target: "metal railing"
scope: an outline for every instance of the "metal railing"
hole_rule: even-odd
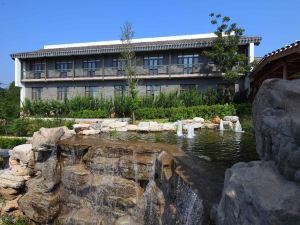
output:
[[[124,77],[125,73],[124,69],[116,67],[104,67],[100,68],[93,68],[89,69],[81,68],[75,68],[75,71],[71,70],[54,70],[32,71],[23,71],[23,79],[59,79],[68,78],[101,77]],[[200,63],[198,64],[173,64],[169,65],[145,66],[136,66],[136,74],[139,76],[161,76],[184,75],[208,75],[213,74],[218,72],[215,65],[209,64]]]

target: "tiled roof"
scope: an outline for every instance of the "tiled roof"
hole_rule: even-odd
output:
[[[122,44],[114,44],[112,45],[86,46],[82,47],[55,48],[51,49],[51,48],[36,50],[38,51],[24,52],[11,54],[11,58],[28,58],[51,57],[61,56],[84,55],[102,54],[109,53],[120,53]],[[164,41],[157,41],[136,43],[132,43],[133,50],[136,52],[166,50],[177,49],[200,48],[209,47],[215,38],[199,38],[197,39],[174,40]],[[261,40],[261,37],[242,37],[239,44],[243,45],[251,43],[259,44]]]
[[[259,62],[256,66],[251,72],[250,76],[252,76],[256,74],[259,71],[266,65],[271,62],[275,60],[277,60],[288,55],[293,54],[300,51],[300,41],[296,41],[292,43],[283,47],[266,54]]]

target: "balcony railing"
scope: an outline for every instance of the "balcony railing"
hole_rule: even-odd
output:
[[[104,67],[102,68],[94,68],[90,69],[80,68],[75,68],[75,70],[54,70],[32,71],[23,71],[23,79],[60,79],[67,78],[71,79],[78,78],[90,78],[94,77],[111,78],[125,77],[125,72],[123,69],[115,67]],[[136,73],[138,76],[149,77],[149,78],[158,76],[167,76],[171,77],[175,75],[177,76],[186,75],[200,75],[198,76],[208,75],[219,74],[216,68],[213,64],[195,64],[191,65],[177,64],[173,64],[169,65],[161,65],[149,67],[143,66],[136,66]]]

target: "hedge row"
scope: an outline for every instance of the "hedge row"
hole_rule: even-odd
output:
[[[0,137],[0,148],[5,149],[11,149],[18,145],[20,145],[26,143],[26,139],[24,138],[14,138]]]
[[[79,110],[81,111],[70,112],[67,117],[72,118],[106,118],[110,117],[110,113],[104,110]]]
[[[226,105],[214,105],[208,106],[206,105],[190,107],[186,108],[187,107],[167,108],[148,108],[138,109],[136,112],[136,118],[140,120],[143,119],[152,119],[167,118],[171,121],[175,121],[181,119],[187,119],[197,117],[201,117],[205,119],[210,119],[216,116],[223,117],[227,115],[236,115],[236,109],[234,105],[228,104],[224,104]]]

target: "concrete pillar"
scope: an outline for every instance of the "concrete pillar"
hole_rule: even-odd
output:
[[[16,87],[20,87],[21,88],[20,93],[20,102],[21,106],[22,104],[25,100],[25,87],[23,83],[22,82],[22,71],[21,60],[19,58],[15,58],[15,85]]]

